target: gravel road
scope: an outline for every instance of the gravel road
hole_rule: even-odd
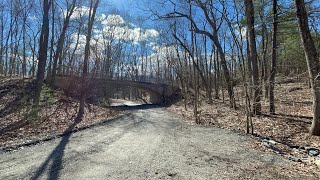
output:
[[[10,152],[0,152],[0,178],[5,180],[14,179],[106,179],[220,179],[310,179],[313,177],[305,177],[296,172],[287,172],[291,162],[284,159],[279,156],[258,152],[250,149],[246,146],[246,142],[251,141],[250,137],[222,129],[186,125],[181,117],[167,111],[163,108],[149,108],[145,105],[143,109],[134,108],[126,114],[101,125],[33,146]]]

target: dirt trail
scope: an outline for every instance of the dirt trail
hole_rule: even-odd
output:
[[[189,126],[184,123],[181,117],[167,111],[163,108],[144,108],[139,110],[134,109],[127,114],[101,125],[34,146],[11,152],[0,152],[0,179],[122,179],[241,179],[245,178],[256,179],[314,179],[310,177],[300,176],[298,172],[289,172],[289,166],[293,163],[278,156],[267,154],[248,149],[245,144],[250,138],[227,130],[197,126]]]

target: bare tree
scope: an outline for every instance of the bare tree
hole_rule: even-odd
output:
[[[42,24],[41,31],[39,46],[39,56],[38,67],[37,76],[35,84],[34,92],[33,107],[37,109],[39,104],[40,96],[44,78],[47,58],[48,41],[49,33],[49,11],[52,0],[44,0],[43,3],[43,20]]]
[[[50,15],[52,16],[51,19],[51,34],[50,51],[49,64],[48,66],[47,79],[51,79],[52,69],[52,65],[54,50],[54,43],[55,37],[54,39],[55,33],[55,7],[54,3],[52,3],[51,10],[52,14]]]
[[[84,113],[84,109],[85,103],[87,86],[88,78],[88,62],[90,51],[90,43],[92,32],[93,25],[95,18],[96,11],[98,7],[99,3],[99,0],[90,0],[90,6],[88,24],[88,28],[86,38],[85,53],[83,66],[82,79],[81,95],[80,100],[79,110],[77,116],[77,120],[80,121],[83,117]]]
[[[253,113],[256,114],[261,114],[261,104],[260,100],[261,92],[259,77],[258,62],[257,52],[256,45],[256,38],[254,26],[254,9],[252,0],[245,0],[247,27],[249,42],[249,48],[248,46],[249,52],[249,57],[251,61],[252,65],[253,86],[254,90],[253,105]]]
[[[296,9],[296,13],[298,20],[299,27],[305,53],[307,63],[308,67],[310,80],[313,94],[313,119],[310,131],[312,135],[315,135],[320,136],[320,66],[319,55],[317,51],[316,47],[310,32],[308,20],[308,15],[306,9],[304,0],[295,0]]]
[[[268,78],[269,80],[268,69],[267,56],[269,41],[267,25],[267,18],[264,16],[266,15],[265,10],[264,10],[267,5],[267,2],[264,0],[262,0],[261,5],[259,9],[259,15],[261,23],[261,43],[262,47],[261,52],[262,50],[261,64],[261,85],[264,84],[265,93],[264,94],[265,98],[268,98],[269,94],[269,85]]]
[[[66,32],[69,25],[69,22],[72,15],[73,14],[76,7],[76,0],[72,0],[71,4],[69,5],[68,1],[66,1],[67,3],[67,7],[66,16],[64,20],[63,25],[62,31],[59,37],[57,45],[57,49],[55,52],[55,54],[53,60],[52,74],[51,81],[51,85],[54,85],[55,79],[58,70],[58,73],[61,73],[61,68],[62,60],[61,56],[63,47],[63,42],[64,44]],[[59,58],[59,66],[57,70],[58,60]],[[80,26],[79,28],[81,28]]]
[[[273,29],[272,48],[272,57],[270,74],[270,78],[269,93],[269,111],[272,115],[273,114],[275,113],[274,94],[275,79],[276,69],[277,49],[277,35],[278,23],[277,4],[277,0],[273,0]]]
[[[0,74],[4,74],[4,65],[3,61],[4,53],[3,55],[4,49],[3,43],[4,41],[4,4],[2,1],[0,4],[0,13],[1,11],[0,17],[1,15],[0,19],[1,23],[0,24],[0,42],[1,40],[0,49]]]
[[[188,15],[181,12],[176,11],[168,14],[163,17],[168,18],[173,18],[182,17],[188,19],[191,23],[193,27],[194,32],[198,34],[202,34],[208,36],[212,41],[217,49],[217,51],[219,55],[220,61],[224,76],[226,82],[229,99],[230,107],[236,108],[235,97],[234,99],[233,81],[230,74],[227,64],[226,57],[226,55],[219,39],[219,31],[221,24],[218,23],[218,19],[214,11],[213,4],[211,1],[203,2],[200,0],[194,0],[195,3],[200,9],[203,13],[205,17],[205,19],[210,25],[212,32],[207,31],[209,30],[204,29],[200,29],[194,19]]]

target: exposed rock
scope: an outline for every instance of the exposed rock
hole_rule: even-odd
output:
[[[288,159],[295,162],[301,162],[303,161],[299,158],[292,156],[288,156]]]
[[[274,151],[275,153],[280,154],[282,153],[280,149],[275,146],[276,142],[272,140],[263,139],[261,143],[263,143],[261,144],[268,148]]]
[[[289,89],[288,88],[288,92],[294,92],[292,91],[302,90],[302,88],[300,87],[293,87]]]
[[[167,174],[168,176],[172,177],[177,175],[177,173],[175,172],[171,172]]]
[[[320,154],[320,150],[315,148],[311,148],[307,149],[308,154],[312,156],[318,156]]]

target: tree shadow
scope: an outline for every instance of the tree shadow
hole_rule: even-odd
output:
[[[0,129],[0,136],[8,132],[14,131],[29,124],[29,122],[25,120],[22,120],[15,122],[4,127]]]
[[[291,115],[289,114],[277,113],[273,115],[272,114],[262,113],[262,116],[266,117],[275,118],[279,118],[288,122],[288,123],[297,122],[295,123],[311,124],[312,117],[307,116]]]
[[[6,87],[0,87],[0,96],[1,98],[5,96],[9,93],[11,92],[10,88]]]
[[[277,113],[275,114],[279,116],[286,117],[295,118],[308,119],[312,120],[313,118],[314,117],[299,115],[294,115],[281,113]]]
[[[14,83],[4,86],[0,87],[0,96],[1,98],[10,93],[14,94],[15,98],[9,102],[5,103],[6,105],[2,108],[0,110],[0,118],[4,118],[9,115],[16,112],[19,112],[24,105],[30,102],[30,101],[32,97],[29,93],[33,91],[32,90],[34,83],[33,81],[28,82],[27,81],[25,86],[20,84],[24,83],[24,81],[22,80],[18,80],[20,81],[15,81]],[[2,135],[8,132],[13,131],[29,124],[28,120],[22,119],[24,120],[17,121],[8,125],[7,126],[0,129],[0,135]]]
[[[18,80],[13,80],[10,82],[2,82],[5,84],[0,84],[0,96],[1,98],[8,94],[12,92],[12,90],[22,89],[20,88],[22,88],[24,83],[25,83],[25,79],[20,79]]]
[[[69,126],[67,130],[64,132],[60,142],[59,143],[47,158],[41,165],[31,179],[32,180],[42,179],[42,177],[41,176],[45,174],[46,169],[48,169],[48,177],[47,179],[51,180],[55,180],[59,179],[60,174],[61,170],[63,167],[63,158],[67,144],[68,144],[71,136],[74,131],[75,126],[80,122],[75,118],[76,114],[73,117],[75,120],[73,124]],[[77,129],[78,130],[82,130],[96,126],[105,125],[117,125],[114,123],[126,123],[127,121],[123,122],[118,120],[125,118],[128,118],[134,122],[133,124],[125,128],[124,132],[126,132],[131,128],[138,125],[142,121],[137,121],[134,116],[130,113],[127,114],[111,119],[101,123],[86,127]],[[113,137],[114,140],[110,142],[107,143],[110,144],[121,137],[124,134],[122,133],[121,134],[114,138]],[[102,144],[106,144],[106,142],[101,142]]]
[[[59,178],[60,171],[62,168],[62,162],[66,145],[67,145],[72,134],[72,131],[74,128],[79,122],[80,121],[76,121],[71,125],[70,125],[66,131],[65,130],[64,135],[61,140],[57,147],[56,147],[48,157],[46,160],[40,167],[37,171],[35,175],[30,179],[35,180],[39,179],[42,174],[44,174],[44,173],[50,162],[52,162],[52,163],[49,169],[49,175],[48,179],[51,180],[55,180]]]
[[[6,133],[14,131],[22,127],[24,127],[31,124],[29,120],[28,122],[28,119],[24,118],[20,120],[12,123],[2,128],[0,128],[0,136],[6,134]],[[56,114],[57,114],[60,109],[63,109],[65,114],[66,114],[65,118],[71,118],[75,115],[69,114],[68,109],[68,107],[72,106],[72,104],[68,102],[62,101],[57,105],[57,106],[53,112],[52,112],[48,115],[44,117],[43,117],[41,121],[44,121],[48,119],[52,116]],[[0,118],[2,118],[1,114],[0,113]],[[33,126],[35,125],[37,124],[33,124]]]
[[[11,87],[9,88],[10,90],[10,93],[13,93],[13,91],[17,91],[17,94],[16,94],[14,99],[6,104],[1,110],[0,108],[0,118],[2,118],[15,112],[20,111],[21,107],[26,103],[30,102],[31,98],[32,100],[32,95],[30,95],[30,92],[34,92],[33,91],[34,82],[32,81],[33,82],[28,82],[26,86],[21,90],[22,89],[10,89]],[[14,87],[18,87],[22,88],[23,87],[17,86]],[[2,95],[4,95],[3,93]]]

